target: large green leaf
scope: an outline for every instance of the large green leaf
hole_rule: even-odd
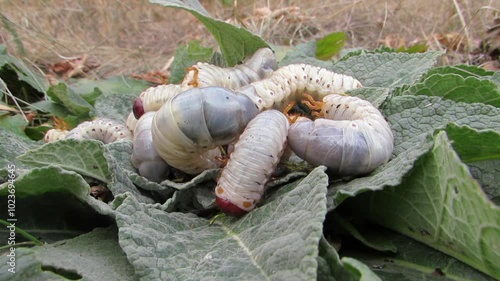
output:
[[[166,213],[150,205],[141,204],[132,197],[127,197],[117,209],[117,221],[119,228],[120,243],[139,276],[145,280],[195,280],[206,279],[229,280],[280,280],[292,278],[298,280],[316,280],[318,245],[322,231],[322,224],[326,211],[325,198],[327,177],[320,167],[303,180],[285,187],[289,192],[285,192],[240,219],[220,219],[211,225],[208,220],[184,213]]]
[[[408,88],[403,94],[412,95],[417,95],[438,96],[459,102],[491,104],[496,107],[500,107],[500,92],[496,84],[488,80],[481,79],[474,77],[470,77],[464,78],[457,74],[435,74],[428,77],[420,83],[415,84]]]
[[[4,254],[0,259],[2,265],[0,275],[0,280],[56,280],[78,280],[82,278],[85,280],[136,280],[133,269],[127,260],[125,255],[119,246],[118,241],[117,230],[115,226],[107,228],[97,228],[89,233],[81,235],[75,238],[30,249],[18,248],[16,252],[17,256],[16,263],[17,274],[12,274],[7,271],[7,258]]]
[[[93,109],[94,110],[93,106],[84,99],[80,95],[76,93],[64,83],[60,83],[50,87],[47,93],[55,102],[65,106],[73,115],[84,118],[87,117],[94,115]]]
[[[457,126],[451,123],[445,129],[450,140],[452,140],[452,145],[455,150],[463,161],[466,163],[483,161],[496,159],[500,159],[500,131],[488,130],[478,131],[466,126]]]
[[[429,52],[412,54],[406,53],[383,53],[365,54],[354,56],[342,61],[336,62],[331,70],[355,77],[365,86],[374,87],[383,87],[394,88],[406,84],[410,84],[417,80],[433,66],[437,63],[437,59],[444,53],[440,52],[430,51]]]
[[[49,242],[76,236],[89,231],[96,226],[105,226],[110,224],[108,216],[113,214],[111,208],[106,204],[91,197],[89,184],[77,173],[64,170],[59,167],[50,165],[40,168],[35,168],[15,178],[14,184],[15,188],[15,218],[17,218],[16,226],[20,227],[24,230],[45,242]],[[0,185],[0,206],[3,210],[7,210],[7,196],[9,195],[8,182]],[[0,233],[0,237],[3,241],[7,241],[7,229],[3,228]],[[15,242],[21,242],[20,238]]]
[[[500,278],[500,243],[500,209],[487,199],[477,182],[471,177],[467,168],[452,149],[444,131],[436,135],[433,149],[415,164],[412,173],[408,175],[400,186],[363,194],[345,203],[349,208],[361,213],[375,223],[388,227],[459,259],[467,264],[496,278]]]
[[[101,141],[91,140],[85,140],[65,139],[56,142],[48,143],[33,150],[31,150],[19,156],[18,159],[23,163],[37,166],[56,165],[68,170],[75,171],[81,174],[94,178],[103,182],[108,183],[112,180],[108,163],[104,155],[104,146]]]
[[[395,147],[394,154],[396,155],[412,147],[421,140],[419,136],[423,136],[437,129],[442,129],[452,122],[459,126],[468,126],[473,129],[478,130],[491,130],[500,131],[500,109],[492,106],[479,103],[468,103],[456,102],[449,100],[445,100],[439,97],[415,96],[406,96],[394,97],[387,101],[383,109],[395,134]]]
[[[212,18],[199,2],[195,0],[150,0],[151,3],[154,3],[169,7],[173,7],[183,9],[193,14],[212,34],[217,41],[224,56],[229,66],[233,66],[255,52],[258,48],[270,47],[263,39],[247,30],[219,20]]]

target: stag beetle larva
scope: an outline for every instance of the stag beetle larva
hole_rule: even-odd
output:
[[[356,97],[332,94],[327,96],[323,99],[320,115],[325,118],[319,118],[313,121],[303,117],[290,126],[288,138],[292,150],[301,158],[313,165],[325,165],[334,173],[342,176],[367,174],[388,161],[393,151],[393,135],[388,123],[379,111],[369,102]]]
[[[200,63],[188,68],[188,72],[180,85],[175,84],[163,85],[152,87],[144,91],[135,101],[133,107],[133,111],[136,118],[140,118],[144,112],[153,111],[157,111],[167,100],[180,93],[189,89],[197,87],[218,86],[224,87],[232,90],[267,77],[276,69],[276,60],[273,51],[268,48],[263,48],[258,50],[249,58],[243,63],[232,67],[224,68],[206,63]]]
[[[170,165],[189,174],[197,174],[207,169],[217,167],[218,163],[213,159],[221,154],[216,147],[233,142],[244,129],[250,120],[257,115],[258,109],[249,98],[222,87],[206,87],[204,88],[194,88],[186,91],[168,100],[156,113],[153,120],[152,130],[153,142],[160,156]]]
[[[270,48],[261,48],[241,64],[237,65],[233,67],[225,68],[220,67],[206,63],[200,63],[188,68],[188,71],[182,83],[182,88],[187,89],[193,87],[220,86],[234,90],[248,84],[265,78],[272,74],[276,67],[276,61],[274,53]]]
[[[109,143],[122,140],[132,140],[132,135],[126,125],[121,122],[106,118],[96,118],[95,120],[82,122],[76,127],[70,131],[66,131],[54,129],[48,131],[44,138],[46,142],[49,142],[65,138],[66,139],[93,139],[102,141],[104,143]]]
[[[251,120],[234,147],[234,151],[230,154],[230,158],[225,168],[223,169],[215,190],[217,206],[224,212],[231,215],[239,216],[253,209],[263,194],[265,184],[273,173],[285,148],[289,124],[287,119],[284,114],[276,110],[268,110],[261,113]]]
[[[244,94],[251,98],[260,110],[273,108],[278,109],[283,109],[289,102],[302,98],[302,94],[307,91],[311,95],[317,98],[321,98],[327,95],[335,93],[342,93],[362,86],[360,82],[352,77],[346,75],[335,73],[326,69],[314,66],[302,64],[295,64],[282,67],[275,71],[272,75],[265,79],[252,83],[237,90],[237,92]]]

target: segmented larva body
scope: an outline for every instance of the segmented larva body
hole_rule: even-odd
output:
[[[152,123],[155,112],[147,112],[139,119],[134,129],[133,140],[132,164],[138,169],[140,175],[151,181],[160,182],[165,179],[170,167],[160,156],[156,150],[153,144],[151,130]]]
[[[302,118],[290,126],[288,137],[289,144],[294,152],[301,158],[313,165],[325,165],[333,172],[341,176],[366,174],[388,161],[393,151],[393,135],[389,125],[378,109],[369,102],[356,97],[332,94],[327,96],[323,100],[324,104],[321,110],[321,114],[324,118],[317,118],[314,122],[306,118]]]
[[[72,138],[73,139],[93,139],[102,141],[104,143],[109,143],[117,141],[126,140],[132,140],[132,134],[129,130],[126,125],[121,122],[114,120],[106,118],[98,118],[92,121],[88,121],[81,123],[75,128],[70,131],[66,137],[66,139]]]
[[[69,131],[67,130],[53,129],[51,129],[47,131],[44,136],[44,140],[46,143],[53,142],[58,140],[63,139],[68,135]]]
[[[302,98],[302,94],[306,92],[316,98],[322,98],[327,95],[335,93],[340,94],[346,91],[362,87],[361,83],[353,77],[341,74],[335,73],[326,69],[314,66],[302,64],[296,64],[283,67],[277,70],[269,78],[254,82],[237,90],[237,92],[244,94],[251,98],[258,107],[260,111],[271,108],[282,109],[290,102]]]
[[[250,120],[257,115],[258,110],[251,100],[247,97],[222,87],[207,87],[203,88],[194,88],[186,91],[168,100],[156,113],[154,117],[151,131],[154,145],[162,158],[170,165],[188,174],[197,174],[207,169],[218,167],[219,163],[214,159],[221,154],[216,147],[233,142],[244,129]]]
[[[151,87],[142,92],[139,96],[134,102],[133,108],[133,112],[136,119],[140,118],[145,112],[153,111],[157,111],[166,101],[170,99],[184,90],[181,85],[175,84],[169,84],[167,85],[160,85],[155,87]]]
[[[134,102],[133,110],[135,118],[140,118],[144,112],[152,111],[156,111],[169,99],[182,92],[195,87],[219,86],[234,90],[255,81],[268,77],[276,68],[276,60],[273,51],[268,48],[263,48],[258,50],[242,64],[233,67],[223,68],[206,63],[200,63],[188,68],[188,72],[180,85],[175,84],[163,85],[152,87],[144,91]]]
[[[286,142],[289,125],[287,118],[280,112],[276,110],[268,110],[261,113],[251,120],[235,145],[234,150],[230,155],[230,158],[219,179],[215,189],[217,206],[224,212],[231,215],[239,216],[253,209],[263,195],[264,190],[264,186],[274,171],[286,146]]]
[[[196,87],[219,86],[234,90],[255,81],[257,81],[267,77],[276,69],[276,61],[275,56],[272,50],[268,48],[263,48],[256,51],[254,54],[241,64],[227,68],[223,68],[206,63],[199,63],[189,68],[187,73],[182,83],[182,88],[185,89]]]

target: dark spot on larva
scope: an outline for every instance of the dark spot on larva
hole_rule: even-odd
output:
[[[344,105],[346,106],[344,107],[349,108],[349,105],[347,104]]]
[[[261,98],[260,100],[259,98],[258,103],[262,103],[263,102]]]
[[[456,186],[453,187],[455,194],[459,194],[458,187]]]
[[[94,165],[91,167],[94,169],[98,169],[98,166]]]
[[[415,229],[413,227],[409,226],[408,225],[408,230],[411,232],[415,232]]]
[[[273,91],[269,91],[269,94],[272,96],[274,96],[274,92]]]
[[[311,81],[314,79],[311,77],[308,79]]]
[[[325,113],[328,114],[329,114],[329,110],[326,110]]]
[[[354,128],[358,126],[354,123],[351,123],[351,126]]]
[[[229,98],[227,95],[226,97],[227,101]]]
[[[268,156],[274,159],[274,156],[272,155],[270,155]]]
[[[307,76],[305,74],[303,77],[304,80],[307,80]]]
[[[332,86],[329,84],[327,84],[326,87],[329,88]]]
[[[339,104],[335,107],[338,109],[341,105],[342,104]]]
[[[100,132],[104,132],[102,131],[104,130],[100,129],[99,128]]]
[[[91,130],[94,132],[97,130],[94,128]]]
[[[316,79],[316,83],[319,83],[321,81],[318,79]]]

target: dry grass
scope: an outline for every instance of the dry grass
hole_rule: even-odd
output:
[[[66,58],[87,55],[90,63],[99,66],[88,75],[99,76],[136,73],[161,69],[170,59],[178,45],[193,39],[201,39],[205,44],[215,46],[214,41],[199,22],[187,12],[148,3],[144,0],[75,0],[71,1],[59,0],[32,1],[0,0],[0,14],[3,18],[0,28],[0,42],[6,44],[10,51],[27,59],[42,67],[49,65]],[[450,53],[448,64],[471,61],[469,51],[475,48],[484,37],[487,27],[491,25],[500,5],[500,0],[400,0],[355,0],[319,1],[268,0],[234,1],[234,6],[224,6],[220,0],[201,1],[213,17],[243,25],[273,44],[293,45],[314,39],[335,31],[346,31],[349,36],[347,47],[374,48],[382,44],[397,45],[408,45],[414,42],[427,42],[432,49],[459,49],[459,53]]]

